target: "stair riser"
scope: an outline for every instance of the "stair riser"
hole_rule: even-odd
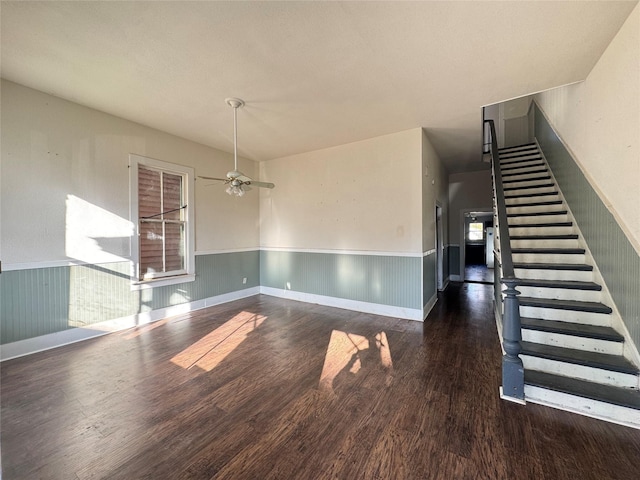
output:
[[[578,248],[579,246],[578,240],[574,239],[547,239],[525,240],[516,240],[511,240],[511,248],[551,248],[555,247],[562,248]]]
[[[501,166],[509,165],[515,162],[533,159],[541,159],[540,153],[536,152],[534,153],[526,154],[522,153],[504,154],[500,154],[500,160]]]
[[[553,186],[548,187],[528,188],[519,188],[516,190],[509,190],[505,191],[505,196],[520,195],[537,194],[549,192],[554,192],[558,190]],[[509,186],[505,188],[510,188]]]
[[[569,221],[567,214],[556,214],[554,215],[544,215],[526,216],[508,217],[508,222],[510,227],[515,226],[526,226],[534,224],[547,223],[565,222]]]
[[[548,254],[526,253],[515,253],[513,256],[513,263],[556,263],[579,264],[585,264],[585,254]]]
[[[635,428],[640,428],[640,410],[620,406],[565,393],[530,385],[525,385],[525,397],[527,402],[536,403],[560,409],[619,424]]]
[[[614,386],[624,388],[638,388],[638,376],[594,367],[581,365],[521,354],[520,356],[526,369],[536,370],[557,375],[561,375],[601,384]]]
[[[517,152],[517,151],[530,150],[537,151],[537,145],[534,143],[528,143],[530,144],[525,144],[521,145],[505,147],[499,149],[499,153],[502,154]]]
[[[580,350],[615,355],[623,355],[623,343],[619,342],[588,338],[574,336],[556,333],[545,332],[537,330],[530,330],[523,327],[522,334],[523,341]]]
[[[519,285],[516,290],[520,291],[522,296],[543,299],[549,299],[572,300],[588,302],[601,302],[602,292],[600,291],[581,290],[577,289],[550,288],[525,286]]]
[[[545,227],[529,227],[525,225],[519,225],[518,227],[509,227],[509,234],[512,236],[543,235],[559,235],[570,234],[574,233],[573,226]]]
[[[538,161],[530,161],[532,162],[527,162],[520,165],[506,166],[502,167],[502,175],[528,175],[537,170],[544,168],[547,168],[545,164]],[[514,177],[507,177],[502,179],[504,181],[508,180]]]
[[[573,323],[577,323],[600,326],[611,326],[611,316],[607,314],[578,311],[547,308],[524,306],[520,306],[520,313],[521,317],[536,318],[542,319],[564,321]]]
[[[538,269],[522,269],[516,268],[515,273],[518,278],[527,279],[561,280],[586,281],[593,281],[593,271],[560,270]]]
[[[536,180],[525,181],[519,182],[508,182],[504,181],[503,187],[508,189],[511,188],[522,188],[522,189],[538,187],[539,185],[546,184],[553,182],[549,179],[538,179]]]
[[[505,204],[507,208],[514,206],[518,206],[522,204],[537,202],[556,200],[560,200],[559,194],[556,193],[551,195],[535,195],[527,197],[513,197],[511,198],[505,197]]]
[[[561,204],[551,205],[527,206],[507,206],[507,214],[539,213],[553,212],[566,210],[566,207]]]
[[[511,171],[504,172],[503,177],[503,184],[510,183],[514,181],[525,180],[549,175],[548,170],[540,171],[545,167],[540,167],[534,170],[535,173],[531,173],[517,174],[517,171]]]

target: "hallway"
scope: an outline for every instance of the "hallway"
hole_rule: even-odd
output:
[[[394,319],[264,296],[255,296],[88,341],[10,361],[2,364],[2,463],[4,479],[170,478],[175,479],[554,479],[634,479],[640,470],[640,431],[536,405],[521,406],[499,400],[500,352],[493,315],[491,285],[467,283],[449,285],[424,323]]]

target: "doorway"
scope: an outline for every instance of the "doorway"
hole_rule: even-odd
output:
[[[465,261],[464,270],[464,282],[491,284],[493,283],[493,212],[466,212],[464,222],[465,247],[464,257]]]

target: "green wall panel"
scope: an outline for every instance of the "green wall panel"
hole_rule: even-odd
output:
[[[450,265],[449,267],[450,246],[445,246],[443,250],[443,280],[446,282],[450,275]]]
[[[429,255],[424,256],[422,260],[423,264],[423,300],[422,298],[423,307],[437,292],[437,275],[436,266],[437,256],[435,252]]]
[[[460,247],[457,245],[449,245],[448,248],[448,255],[449,263],[448,261],[449,271],[449,275],[460,275]]]
[[[196,280],[192,282],[137,291],[131,291],[129,276],[130,266],[129,262],[9,271],[0,274],[0,340],[3,344],[113,319],[224,294],[259,285],[260,253],[256,251],[238,252],[196,256]],[[242,283],[243,278],[247,278],[247,284]]]
[[[420,258],[412,257],[341,254],[271,251],[261,251],[260,264],[261,286],[300,292],[399,307],[421,309],[421,300]]]
[[[68,328],[69,307],[70,271],[68,267],[55,267],[13,271],[4,271],[0,276],[0,339],[2,343],[8,343],[19,339],[28,338],[64,330]]]
[[[636,346],[640,346],[640,257],[612,215],[588,181],[554,130],[549,124],[537,105],[535,105],[535,135],[564,196],[590,249],[624,321]],[[613,169],[615,159],[611,159]]]

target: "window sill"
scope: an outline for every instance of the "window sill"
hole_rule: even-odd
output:
[[[181,275],[141,281],[133,281],[131,284],[131,290],[135,291],[159,287],[172,285],[191,282],[195,281],[196,275],[194,274],[185,274]]]

